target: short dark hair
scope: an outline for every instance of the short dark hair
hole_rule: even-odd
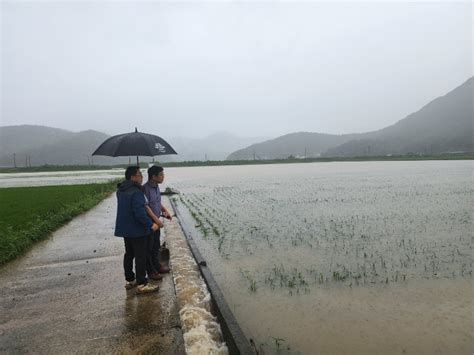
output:
[[[139,166],[128,166],[125,172],[125,179],[129,181],[132,176],[136,175],[137,171],[140,169]]]
[[[152,177],[157,175],[161,173],[164,170],[163,167],[154,165],[147,170],[148,174],[148,178],[150,181]]]

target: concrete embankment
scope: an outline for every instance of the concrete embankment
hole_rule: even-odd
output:
[[[141,353],[184,354],[185,350],[181,325],[172,274],[167,274],[160,283],[160,293],[136,297],[133,290],[125,291],[122,262],[123,252],[123,240],[113,236],[116,206],[115,196],[111,196],[90,211],[76,218],[67,225],[56,231],[51,237],[37,245],[24,256],[0,268],[0,305],[1,309],[0,332],[0,353]]]

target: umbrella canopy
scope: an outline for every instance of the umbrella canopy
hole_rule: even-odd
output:
[[[119,156],[137,156],[137,164],[138,162],[138,156],[154,156],[159,155],[178,154],[165,140],[158,136],[140,132],[139,133],[135,127],[135,132],[117,135],[109,138],[102,143],[91,155],[99,155],[116,157]]]

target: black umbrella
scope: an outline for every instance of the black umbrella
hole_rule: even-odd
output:
[[[140,132],[139,133],[135,127],[135,132],[117,135],[109,138],[102,143],[91,155],[113,156],[111,157],[124,156],[137,156],[137,164],[139,163],[138,156],[151,156],[173,154],[178,154],[165,140],[158,136]]]

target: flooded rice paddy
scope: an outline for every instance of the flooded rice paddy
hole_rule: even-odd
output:
[[[472,219],[473,163],[469,161],[430,162],[387,162],[304,164],[176,169],[166,169],[168,183],[182,192],[176,203],[188,216],[188,222],[203,236],[196,241],[244,332],[265,353],[442,353],[472,353],[473,346]]]
[[[124,169],[113,169],[111,170],[76,171],[46,172],[18,173],[0,173],[0,187],[18,187],[35,186],[58,185],[87,184],[85,183],[102,183],[107,181],[124,177]]]

